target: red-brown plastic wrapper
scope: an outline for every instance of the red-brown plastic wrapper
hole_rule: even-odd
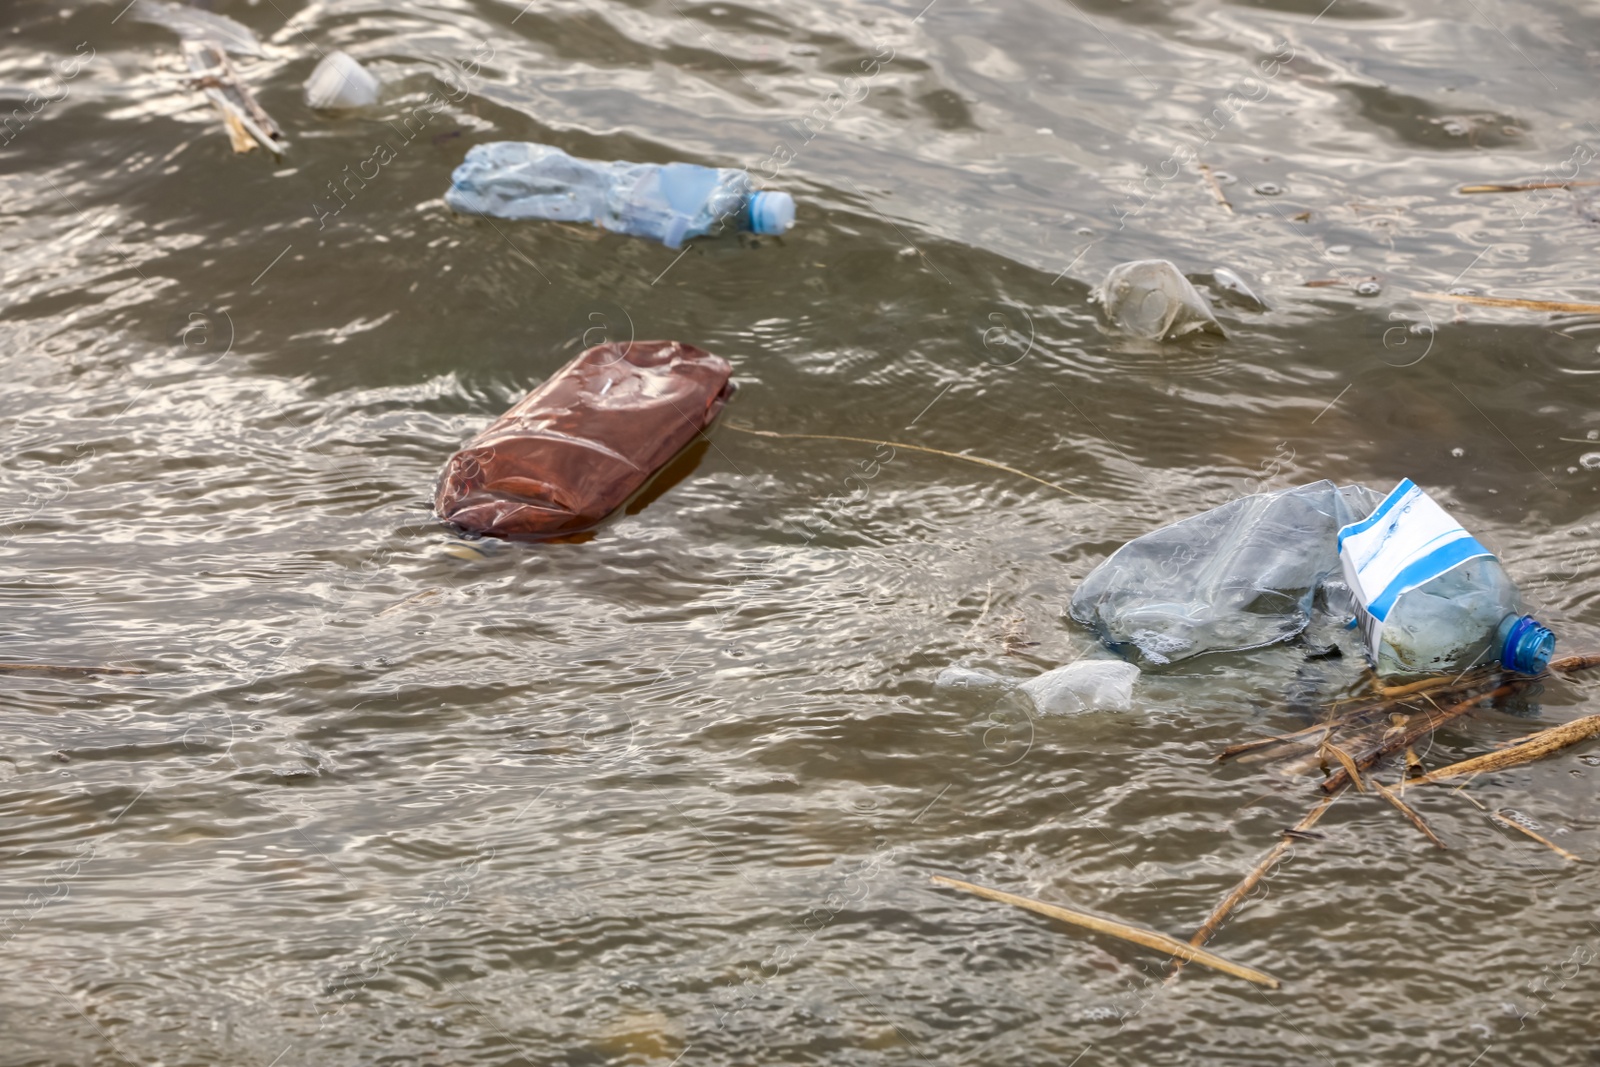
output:
[[[638,341],[627,344],[604,344],[586,350],[455,453],[447,463],[436,494],[435,509],[441,518],[474,533],[509,539],[545,539],[589,530],[623,504],[718,415],[731,393],[731,367],[725,360],[695,347],[671,341]]]

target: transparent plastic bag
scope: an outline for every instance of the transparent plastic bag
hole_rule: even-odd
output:
[[[1338,529],[1369,514],[1381,497],[1362,486],[1337,487],[1329,480],[1294,488],[1244,497],[1131,540],[1092,571],[1074,594],[1069,610],[1073,619],[1096,630],[1107,645],[1129,657],[1159,666],[1207,652],[1255,648],[1294,638],[1310,624],[1318,592],[1341,601],[1330,609],[1341,612],[1349,603],[1338,554]]]

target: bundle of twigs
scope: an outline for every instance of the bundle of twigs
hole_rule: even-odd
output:
[[[1310,830],[1350,785],[1365,793],[1369,786],[1441,849],[1447,846],[1401,794],[1405,788],[1470,777],[1532,762],[1600,734],[1600,715],[1589,716],[1510,741],[1497,751],[1423,773],[1411,747],[1439,727],[1479,707],[1535,685],[1551,676],[1600,666],[1600,654],[1567,657],[1551,663],[1545,675],[1525,676],[1486,671],[1453,679],[1432,679],[1397,687],[1377,688],[1374,697],[1332,712],[1326,721],[1293,733],[1244,742],[1224,749],[1216,759],[1286,760],[1314,753],[1313,764],[1338,765],[1321,783],[1322,796],[1296,826],[1284,830],[1278,843],[1222,898],[1186,944],[1150,929],[938,875],[935,882],[1029,910],[1171,955],[1170,983],[1190,960],[1271,988],[1278,984],[1272,977],[1206,952],[1203,947],[1296,841],[1312,835]],[[1404,751],[1412,777],[1391,787],[1363,774],[1393,754]],[[1522,832],[1570,861],[1580,858],[1519,823],[1491,811],[1491,818]],[[1308,769],[1304,758],[1288,768]]]

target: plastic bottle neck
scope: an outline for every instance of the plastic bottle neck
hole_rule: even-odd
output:
[[[1555,635],[1531,616],[1510,614],[1501,622],[1498,632],[1501,639],[1499,660],[1502,667],[1526,674],[1538,674],[1545,669],[1554,651]]]

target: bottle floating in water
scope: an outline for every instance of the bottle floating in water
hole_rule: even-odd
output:
[[[1339,553],[1348,583],[1355,596],[1368,654],[1380,676],[1460,671],[1495,661],[1506,669],[1534,675],[1544,669],[1555,649],[1553,633],[1523,612],[1519,592],[1496,558],[1409,479],[1402,481],[1367,518],[1344,527],[1339,534]]]
[[[454,173],[445,200],[454,211],[512,219],[539,219],[570,222],[591,222],[610,231],[658,240],[672,248],[727,225],[764,235],[782,234],[794,223],[795,205],[789,193],[756,190],[748,172],[678,163],[660,165],[576,159],[556,147],[526,142],[493,142],[473,146]]]

